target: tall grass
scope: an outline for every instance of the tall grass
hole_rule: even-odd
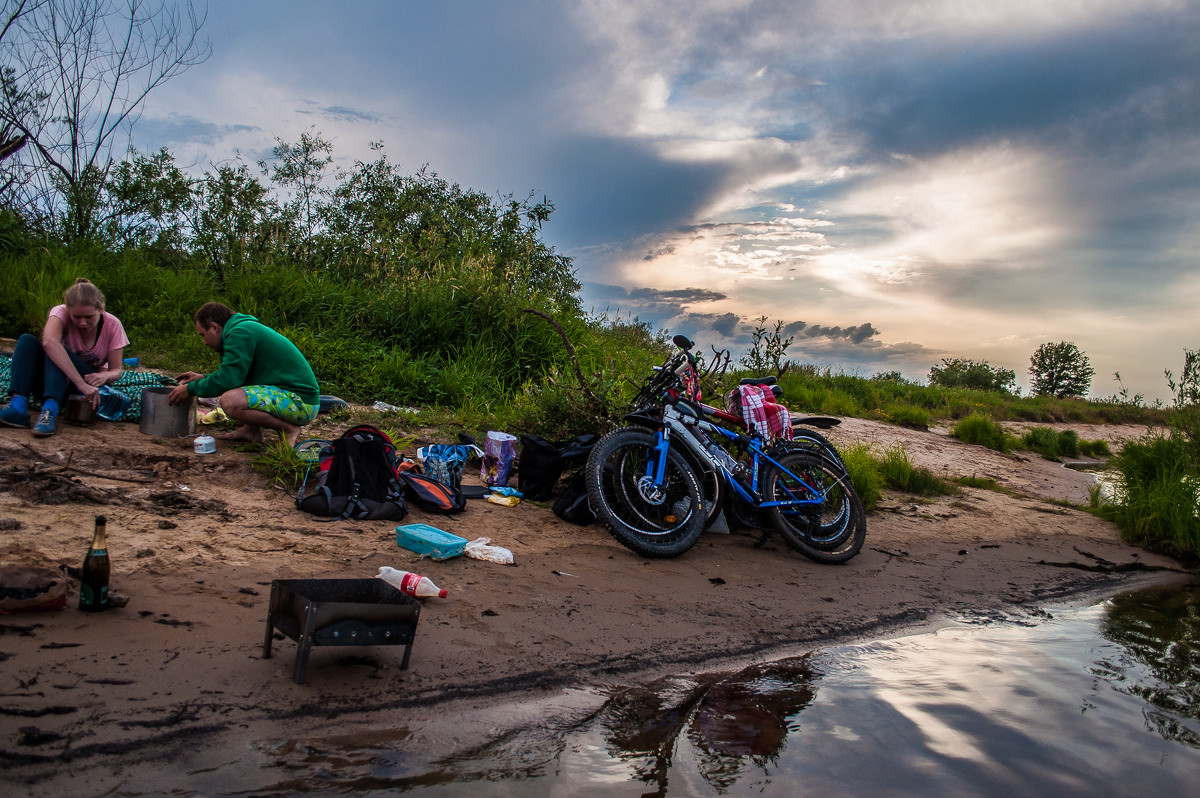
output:
[[[1056,430],[1046,427],[1035,427],[1025,433],[1022,437],[1022,442],[1025,447],[1041,454],[1044,458],[1052,460],[1059,460],[1065,457],[1078,457],[1081,450],[1080,440],[1078,434],[1072,430]]]
[[[973,413],[960,421],[953,427],[951,435],[967,443],[981,445],[994,450],[1005,452],[1012,448],[1015,437],[1006,433],[1000,424],[987,416],[979,413]]]
[[[932,497],[944,495],[955,495],[960,492],[956,485],[935,475],[927,469],[914,465],[903,445],[897,444],[886,449],[878,456],[867,443],[857,442],[840,451],[846,464],[851,484],[868,510],[878,507],[884,488],[924,497]]]
[[[885,449],[879,461],[879,470],[887,487],[904,492],[925,497],[945,495],[956,495],[959,491],[955,485],[938,477],[927,469],[914,465],[909,458],[906,449],[899,443]]]
[[[1099,510],[1116,522],[1126,540],[1193,562],[1200,556],[1200,519],[1197,514],[1200,503],[1200,475],[1188,453],[1188,442],[1179,435],[1150,435],[1140,440],[1127,442],[1113,462],[1121,477],[1121,484],[1111,504],[1099,506]],[[1096,493],[1092,503],[1100,502]]]
[[[862,443],[856,443],[839,450],[846,465],[851,484],[863,503],[865,509],[870,510],[878,506],[884,485],[883,475],[880,471],[878,460],[872,455],[869,445]]]

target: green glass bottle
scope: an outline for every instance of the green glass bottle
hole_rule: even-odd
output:
[[[81,580],[79,605],[82,610],[92,612],[102,611],[110,607],[109,591],[110,565],[106,539],[106,516],[96,516],[94,537],[83,563]]]

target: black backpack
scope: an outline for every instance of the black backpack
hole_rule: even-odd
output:
[[[586,434],[573,439],[558,441],[551,441],[535,435],[521,435],[520,439],[522,446],[517,463],[518,489],[526,500],[544,500],[551,497],[558,482],[565,470],[583,464],[599,436],[592,434]]]
[[[390,438],[380,430],[367,424],[348,429],[341,437],[329,443],[321,450],[318,480],[314,492],[306,497],[307,475],[297,494],[296,507],[313,515],[336,519],[377,520],[401,521],[407,514],[408,508],[403,497],[404,490],[399,477],[399,459]]]

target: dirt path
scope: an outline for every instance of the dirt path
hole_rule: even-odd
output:
[[[502,697],[566,686],[631,684],[662,673],[714,668],[733,658],[765,658],[775,653],[870,636],[949,618],[984,620],[1040,614],[1048,602],[1175,577],[1176,562],[1127,546],[1109,523],[1045,500],[1084,501],[1092,476],[1034,457],[1012,457],[956,442],[941,429],[922,433],[850,418],[830,436],[840,445],[860,440],[882,447],[902,443],[914,462],[942,474],[988,476],[1021,495],[975,490],[929,503],[891,494],[869,518],[867,547],[847,566],[818,566],[773,540],[756,548],[757,533],[707,534],[687,555],[668,561],[641,559],[616,543],[599,525],[582,528],[560,522],[547,507],[526,502],[512,509],[474,500],[458,517],[409,516],[471,539],[484,535],[515,553],[515,567],[462,558],[432,563],[395,546],[394,522],[317,522],[292,508],[291,498],[248,468],[248,456],[219,441],[217,454],[195,455],[189,443],[148,438],[126,423],[67,428],[48,440],[34,440],[26,431],[0,428],[0,564],[78,565],[90,539],[93,515],[108,516],[114,589],[131,597],[127,607],[94,617],[67,610],[0,616],[0,778],[34,794],[98,794],[164,762],[239,740],[290,737],[307,729],[348,727],[384,717],[389,724],[486,704]],[[304,687],[290,681],[295,643],[277,640],[271,660],[261,657],[267,600],[274,578],[371,577],[384,565],[421,572],[451,592],[446,600],[425,600],[409,670],[401,670],[397,647],[314,647]],[[1082,438],[1118,441],[1144,433],[1137,427],[1077,427]]]

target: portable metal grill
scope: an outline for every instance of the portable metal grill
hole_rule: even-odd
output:
[[[408,666],[421,606],[420,602],[380,579],[317,579],[273,580],[263,648],[263,658],[270,658],[273,634],[276,629],[299,644],[293,669],[293,682],[305,684],[308,657],[313,646],[382,645],[405,645],[401,669]]]

